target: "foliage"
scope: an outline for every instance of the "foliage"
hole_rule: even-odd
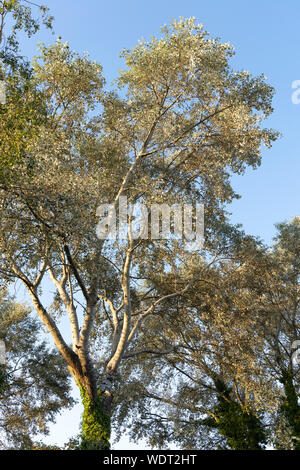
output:
[[[0,5],[0,77],[5,83],[6,101],[5,105],[0,104],[0,144],[1,148],[0,169],[0,180],[2,184],[7,184],[16,179],[14,168],[23,161],[39,132],[40,125],[45,119],[45,111],[44,102],[32,79],[32,69],[30,65],[21,54],[18,33],[21,31],[30,37],[36,33],[42,24],[52,30],[52,19],[46,7],[42,6],[38,8],[43,16],[39,19],[35,19],[32,14],[32,10],[30,6],[19,0],[1,0]],[[6,20],[9,24],[9,33],[6,38]],[[33,162],[27,161],[29,173]]]
[[[284,390],[285,394],[280,409],[281,412],[285,418],[291,431],[291,438],[294,443],[293,447],[295,451],[300,449],[300,408],[298,395],[296,391],[296,388],[293,382],[293,374],[284,371],[281,380],[284,386]],[[279,447],[280,449],[280,442]]]
[[[56,351],[50,350],[41,338],[41,324],[37,319],[33,318],[28,308],[16,302],[2,289],[0,295],[0,336],[6,345],[6,355],[7,363],[1,369],[5,378],[2,382],[0,408],[1,438],[1,447],[13,446],[17,448],[21,448],[29,443],[34,436],[39,433],[47,434],[49,422],[53,422],[58,412],[64,407],[70,407],[74,402],[70,395],[70,382],[65,363]]]
[[[127,378],[125,395],[121,388],[117,398],[116,425],[117,430],[131,427],[130,436],[146,438],[151,445],[160,447],[171,442],[190,448],[223,448],[228,445],[232,448],[263,448],[268,443],[282,449],[293,449],[298,447],[299,391],[299,368],[293,361],[293,343],[299,336],[299,218],[278,225],[278,233],[273,246],[268,249],[258,242],[247,237],[235,242],[219,264],[209,268],[203,274],[201,283],[196,282],[187,294],[178,299],[168,301],[160,315],[152,319],[137,339],[133,348],[127,352],[127,363],[123,364],[122,375]],[[168,272],[164,278],[154,275],[159,292],[169,293],[175,280]],[[223,384],[225,391],[221,392],[218,383]],[[137,356],[133,351],[141,351]]]
[[[1,0],[0,3],[0,61],[14,70],[19,70],[26,76],[30,71],[30,67],[27,61],[21,55],[18,33],[22,30],[29,37],[35,35],[39,30],[42,25],[51,30],[52,30],[53,17],[49,13],[49,9],[41,4],[41,6],[35,5],[41,14],[41,18],[36,19],[32,13],[30,2],[25,2],[22,0]],[[5,34],[6,21],[9,21],[9,35]]]
[[[216,388],[219,394],[218,397],[218,403],[214,411],[217,419],[209,418],[203,421],[203,425],[209,426],[217,428],[219,433],[224,436],[229,447],[234,450],[262,450],[267,442],[264,428],[258,417],[254,415],[252,410],[244,410],[238,402],[232,399],[232,392],[225,384],[218,380],[216,384]]]
[[[38,136],[41,124],[45,121],[45,111],[42,97],[31,80],[24,80],[18,72],[6,77],[6,105],[0,105],[0,115],[1,119],[0,124],[1,153],[0,166],[0,179],[1,183],[9,185],[12,181],[16,182],[17,176],[14,168],[26,160],[28,174],[30,174],[33,163],[33,161],[25,158],[28,154],[29,149]]]

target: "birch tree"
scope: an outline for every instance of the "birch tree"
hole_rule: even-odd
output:
[[[51,47],[42,47],[41,56],[34,62],[34,80],[46,103],[47,122],[40,125],[39,132],[27,153],[27,161],[31,162],[30,173],[25,160],[14,172],[19,176],[18,183],[9,187],[1,186],[1,273],[8,279],[19,279],[26,287],[36,311],[49,331],[81,393],[84,407],[81,448],[109,448],[114,389],[123,381],[119,373],[121,363],[145,321],[159,312],[162,316],[165,301],[183,296],[202,275],[204,265],[184,275],[168,294],[158,295],[151,280],[153,271],[163,274],[171,269],[179,273],[182,261],[187,267],[195,254],[186,249],[186,240],[177,238],[157,239],[133,234],[134,214],[131,210],[135,204],[192,204],[196,201],[205,204],[206,241],[204,250],[196,249],[198,255],[211,257],[217,249],[216,241],[227,237],[222,228],[226,226],[225,205],[237,196],[230,184],[230,174],[243,172],[248,166],[255,168],[260,164],[262,145],[270,146],[277,136],[276,132],[262,127],[262,122],[272,111],[271,103],[273,90],[262,77],[251,77],[249,73],[230,70],[233,48],[212,38],[192,19],[181,19],[162,29],[160,37],[140,42],[134,49],[122,51],[125,66],[117,81],[118,91],[106,90],[100,65],[71,51],[68,45],[59,41]],[[130,209],[126,221],[128,228],[127,238],[99,237],[96,232],[100,205],[109,204],[110,217],[105,220],[114,220],[115,209],[118,228],[124,221],[119,216],[120,205],[125,197]],[[51,306],[44,305],[40,293],[47,280],[52,282],[56,291]],[[63,334],[58,325],[57,313],[69,316],[70,336]]]

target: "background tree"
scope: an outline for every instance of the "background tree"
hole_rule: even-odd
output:
[[[6,66],[8,66],[14,70],[21,68],[24,74],[30,72],[30,64],[24,57],[20,49],[20,45],[18,37],[18,32],[23,31],[30,37],[37,33],[42,25],[51,30],[54,18],[49,14],[49,9],[45,6],[25,0],[0,0],[0,61]],[[35,12],[33,14],[32,7],[40,13],[40,17],[36,18]],[[7,21],[9,26],[7,28]]]
[[[49,422],[53,422],[57,414],[64,407],[71,407],[74,402],[70,395],[70,378],[63,359],[57,351],[50,349],[43,338],[41,322],[32,316],[30,309],[15,301],[7,293],[3,287],[0,292],[0,337],[6,344],[6,364],[1,366],[2,375],[0,397],[0,444],[2,449],[7,448],[21,449],[30,447],[32,440],[37,434],[47,434]]]
[[[254,78],[245,72],[233,72],[228,64],[233,52],[230,46],[208,38],[206,32],[191,19],[182,19],[163,29],[161,38],[141,43],[131,51],[124,51],[126,66],[118,82],[123,98],[112,92],[104,92],[101,66],[70,51],[68,45],[60,42],[48,48],[42,46],[42,57],[34,63],[34,80],[46,102],[47,119],[18,169],[18,175],[22,175],[22,186],[1,187],[1,271],[4,277],[21,280],[27,289],[37,313],[52,335],[56,346],[68,364],[68,368],[81,391],[84,407],[82,437],[82,448],[107,448],[109,444],[113,392],[120,364],[132,342],[146,319],[159,311],[165,301],[185,294],[206,269],[206,263],[184,275],[170,293],[157,296],[152,280],[154,270],[163,274],[173,268],[180,275],[180,265],[192,266],[194,254],[186,250],[186,241],[171,238],[167,240],[135,239],[130,229],[126,240],[98,239],[95,229],[97,222],[96,212],[99,204],[110,202],[117,209],[121,196],[126,197],[129,205],[136,203],[192,203],[196,200],[205,204],[206,244],[202,254],[208,258],[216,251],[215,240],[226,237],[224,205],[236,196],[230,184],[230,173],[241,173],[249,165],[255,168],[260,162],[261,143],[270,146],[277,132],[261,128],[262,121],[271,111],[272,88],[266,84],[263,77]],[[39,289],[48,277],[57,289],[51,309],[43,304]],[[53,309],[69,315],[72,344],[61,334]],[[100,337],[100,347],[94,348],[93,334]],[[25,170],[29,160],[34,162],[30,175]],[[142,287],[147,281],[147,295]],[[132,225],[132,215],[127,220]]]
[[[300,309],[300,289],[299,285],[300,275],[300,221],[297,217],[288,222],[277,224],[277,235],[270,254],[272,266],[263,278],[264,295],[261,304],[261,310],[268,319],[264,324],[264,333],[266,345],[264,364],[267,373],[282,384],[282,397],[278,413],[278,421],[286,423],[286,430],[285,434],[290,436],[289,442],[281,443],[275,426],[274,439],[276,447],[288,446],[292,449],[300,450],[300,408],[299,404],[300,378],[299,361],[294,361],[295,351],[299,346],[297,342],[300,336],[300,325],[299,321]]]
[[[164,307],[164,313],[150,320],[136,340],[135,348],[140,354],[127,352],[128,360],[122,371],[123,376],[128,375],[125,393],[120,388],[120,403],[116,417],[116,428],[132,426],[130,435],[134,438],[147,437],[150,444],[160,447],[167,446],[172,442],[188,448],[218,448],[228,446],[233,449],[264,449],[267,443],[283,449],[297,449],[299,441],[298,427],[299,411],[299,365],[293,359],[295,352],[293,345],[299,335],[299,217],[288,223],[277,224],[278,233],[273,246],[269,249],[248,237],[232,246],[230,252],[224,252],[221,261],[205,273],[207,283],[195,283],[188,293],[178,299],[169,301]],[[172,289],[173,277],[166,273],[165,279],[156,280],[157,290],[166,294]]]
[[[37,5],[30,2],[15,0],[1,0],[0,5],[0,80],[5,82],[6,104],[0,104],[0,178],[3,183],[9,184],[10,180],[16,176],[13,171],[14,167],[23,159],[39,130],[39,126],[45,118],[45,111],[42,99],[31,79],[32,70],[29,62],[22,54],[18,37],[20,30],[29,37],[37,33],[42,25],[52,30],[52,23],[53,19],[49,14],[47,7]],[[41,17],[36,19],[31,7],[40,12]]]
[[[120,388],[120,403],[116,415],[116,428],[122,424],[131,428],[131,437],[147,436],[150,444],[159,448],[174,443],[185,448],[230,448],[238,450],[256,450],[265,448],[268,433],[262,419],[264,411],[273,406],[273,400],[276,393],[273,383],[268,378],[258,359],[264,342],[260,320],[256,312],[256,296],[251,293],[251,274],[262,275],[261,258],[265,249],[256,241],[239,232],[232,240],[231,245],[221,251],[218,258],[213,260],[203,271],[201,280],[195,282],[188,292],[177,299],[171,299],[162,308],[160,314],[148,320],[136,341],[132,353],[129,349],[123,371],[124,376],[128,375],[125,389],[130,388],[130,394]],[[153,274],[153,281],[160,294],[167,294],[178,280],[176,274],[166,274],[164,279]],[[194,258],[194,269],[204,264],[202,258]]]

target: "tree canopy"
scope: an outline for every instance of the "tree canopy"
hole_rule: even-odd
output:
[[[19,61],[17,33],[22,27],[30,35],[37,31],[40,23],[33,19],[30,8],[17,1],[1,2],[2,18],[12,12],[14,26],[2,56],[6,64],[7,104],[1,106],[0,231],[0,273],[6,283],[21,281],[27,290],[36,313],[52,337],[58,353],[46,351],[44,344],[27,353],[32,374],[41,374],[42,389],[51,378],[36,366],[50,354],[54,368],[64,363],[80,390],[83,406],[82,429],[77,449],[109,449],[112,424],[130,426],[137,437],[145,435],[152,445],[165,446],[172,442],[188,447],[248,449],[265,449],[267,444],[297,448],[299,440],[298,370],[292,363],[292,344],[298,336],[299,292],[299,219],[279,225],[277,242],[271,248],[229,223],[226,206],[238,197],[231,183],[231,176],[260,165],[262,146],[270,147],[279,134],[263,125],[272,111],[273,89],[262,75],[257,77],[232,68],[233,47],[213,38],[192,18],[182,18],[161,29],[160,36],[138,42],[136,47],[122,52],[124,67],[112,88],[106,86],[101,65],[74,51],[60,39],[50,46],[40,45],[40,55],[30,64]],[[184,237],[162,236],[162,230],[153,233],[152,212],[147,212],[143,229],[136,237],[136,207],[158,208],[158,223],[165,208],[174,229],[176,209],[204,205],[205,243],[188,246]],[[60,395],[62,402],[67,399],[66,372],[61,368]],[[42,8],[44,25],[51,27],[51,20],[46,9]],[[69,323],[69,333],[61,329],[60,324],[65,317]],[[46,405],[51,418],[57,404]],[[108,224],[112,213],[115,233]],[[128,229],[125,237],[121,236],[124,223]],[[124,219],[122,204],[128,209]],[[184,228],[189,224],[183,216]]]

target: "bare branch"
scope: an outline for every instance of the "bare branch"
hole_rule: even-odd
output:
[[[165,351],[161,351],[149,350],[147,349],[138,351],[130,352],[124,355],[122,359],[126,359],[132,357],[134,357],[138,355],[145,354],[162,355],[166,355],[171,353],[174,351],[173,348]]]
[[[67,258],[68,261],[72,269],[73,273],[82,292],[87,301],[89,297],[89,296],[85,286],[80,276],[76,266],[70,252],[68,245],[65,244],[64,246],[64,250],[66,254]]]

